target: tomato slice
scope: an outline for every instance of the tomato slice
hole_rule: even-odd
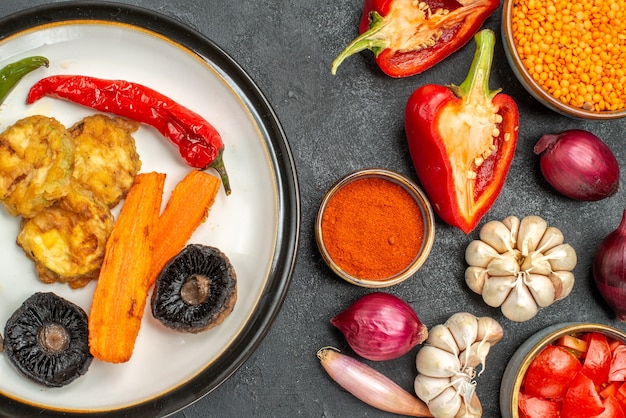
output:
[[[615,381],[626,381],[626,345],[620,343],[613,351],[612,358],[610,363],[610,367],[608,375],[608,380],[612,382]]]
[[[529,396],[523,393],[520,393],[519,398],[519,407],[520,415],[525,418],[559,418],[559,406],[556,402],[546,399]]]
[[[583,364],[582,371],[597,385],[601,385],[607,382],[611,361],[611,353],[609,345],[605,335],[597,332],[592,332],[589,339],[588,347]]]
[[[594,417],[604,411],[604,407],[601,399],[592,380],[582,372],[578,372],[575,376],[565,394],[561,411],[561,417],[566,418],[589,418]]]
[[[586,341],[571,335],[564,335],[558,339],[554,344],[562,347],[571,349],[574,355],[581,357],[587,350],[588,345]]]
[[[618,390],[622,383],[623,382],[611,382],[601,389],[599,393],[602,398],[605,399],[611,396],[616,396]]]
[[[564,396],[569,384],[573,378],[582,368],[580,361],[570,352],[560,347],[552,345],[547,345],[530,364],[525,377],[525,390],[527,395],[552,399],[557,399]]]
[[[604,411],[594,418],[626,418],[623,409],[618,401],[612,396],[610,396],[603,401]]]

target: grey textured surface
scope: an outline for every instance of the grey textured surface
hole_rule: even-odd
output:
[[[367,291],[342,282],[324,265],[315,245],[313,226],[317,207],[326,189],[340,177],[358,168],[381,167],[396,170],[416,180],[402,127],[405,102],[413,90],[424,83],[461,83],[474,53],[473,42],[425,74],[405,79],[389,79],[377,69],[369,52],[349,58],[334,77],[328,69],[333,58],[355,35],[363,0],[257,0],[253,1],[209,0],[125,1],[175,18],[209,37],[240,63],[269,99],[287,134],[296,160],[302,196],[302,231],[298,261],[289,294],[275,323],[257,350],[235,374],[212,393],[176,414],[175,418],[264,416],[271,417],[303,417],[387,416],[355,399],[332,382],[321,368],[314,354],[322,346],[333,345],[350,352],[339,332],[330,325],[329,319]],[[580,203],[553,194],[540,177],[532,146],[543,133],[573,128],[588,129],[604,139],[616,154],[623,171],[621,181],[626,185],[626,121],[588,122],[569,119],[543,108],[524,91],[507,65],[499,37],[490,84],[513,96],[520,106],[520,127],[518,148],[504,191],[485,219],[502,219],[507,216],[537,214],[564,231],[565,238],[578,251],[577,282],[570,297],[543,310],[529,322],[515,324],[502,316],[498,310],[487,307],[463,282],[464,248],[478,233],[467,235],[438,221],[434,248],[425,265],[411,280],[387,290],[407,300],[429,327],[442,322],[459,310],[493,317],[502,323],[506,335],[488,356],[486,372],[479,378],[477,392],[483,404],[485,417],[499,417],[498,397],[500,381],[507,362],[517,347],[533,333],[551,324],[572,321],[596,321],[626,330],[626,325],[618,323],[604,305],[591,281],[590,260],[600,240],[618,225],[625,205],[626,186],[613,197],[596,203]],[[414,351],[398,360],[370,364],[410,391],[415,376]],[[50,1],[30,0],[26,2],[0,2],[0,17]],[[500,9],[485,24],[500,34]]]

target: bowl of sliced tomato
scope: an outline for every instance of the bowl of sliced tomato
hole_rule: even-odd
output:
[[[610,326],[594,323],[568,323],[550,326],[536,333],[521,345],[511,358],[506,368],[501,382],[500,399],[500,410],[503,418],[533,418],[537,417],[588,418],[622,418],[626,416],[626,333]]]

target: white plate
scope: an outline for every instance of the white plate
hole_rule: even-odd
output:
[[[220,131],[225,144],[224,159],[233,192],[229,197],[221,190],[207,220],[194,234],[191,241],[219,247],[230,259],[238,276],[238,299],[232,314],[219,326],[199,335],[182,334],[166,329],[152,317],[148,304],[131,361],[123,364],[109,364],[94,360],[87,374],[63,388],[49,389],[25,379],[0,354],[0,394],[17,402],[0,399],[0,414],[26,416],[42,409],[49,409],[45,415],[70,411],[124,412],[134,416],[157,416],[169,414],[211,391],[241,365],[264,336],[281,306],[291,277],[298,241],[300,214],[298,185],[289,148],[276,117],[260,92],[237,64],[212,42],[169,18],[141,9],[96,3],[79,3],[79,6],[53,5],[27,11],[0,21],[0,67],[27,56],[42,55],[50,59],[50,67],[36,70],[25,77],[0,108],[0,130],[4,130],[17,120],[28,115],[41,114],[54,117],[68,127],[96,111],[65,101],[45,97],[29,107],[25,103],[26,92],[39,78],[55,74],[77,74],[139,82],[165,94],[202,115]],[[0,208],[0,266],[0,331],[14,310],[28,297],[38,291],[52,291],[80,305],[88,312],[95,283],[75,291],[64,285],[45,285],[37,279],[33,264],[15,242],[20,222]],[[165,197],[190,168],[184,164],[175,147],[150,127],[143,125],[134,136],[142,162],[142,172],[158,171],[167,173]]]

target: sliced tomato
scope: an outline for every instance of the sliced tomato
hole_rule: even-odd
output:
[[[601,385],[607,382],[611,361],[611,351],[605,335],[597,332],[591,332],[589,340],[588,347],[584,361],[582,371],[597,385]]]
[[[612,358],[610,363],[610,367],[608,375],[608,380],[612,382],[615,381],[626,381],[626,345],[620,343],[613,351]]]
[[[542,398],[540,398],[529,396],[523,393],[520,393],[519,398],[519,407],[520,415],[525,418],[559,418],[559,406],[556,402]]]
[[[611,382],[601,389],[599,393],[602,398],[605,399],[612,396],[616,396],[616,394],[618,390],[622,383],[623,382]]]
[[[579,372],[575,376],[565,394],[561,411],[561,417],[566,418],[589,418],[594,417],[604,411],[604,406],[593,381],[583,373]]]
[[[626,383],[622,383],[618,389],[615,395],[615,397],[618,401],[622,407],[623,410],[626,411]]]
[[[552,345],[548,345],[531,363],[526,373],[525,382],[525,393],[531,396],[552,399],[557,399],[564,396],[568,386],[574,377],[582,367],[580,361],[570,352],[560,347]]]
[[[623,409],[618,401],[612,396],[611,396],[603,400],[604,411],[594,418],[626,418]]]

